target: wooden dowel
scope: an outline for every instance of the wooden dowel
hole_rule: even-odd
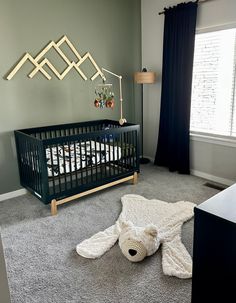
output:
[[[138,176],[136,171],[133,175],[117,180],[89,190],[72,196],[56,201],[54,198],[51,202],[51,213],[53,216],[57,214],[57,206],[71,201],[82,197],[96,192],[110,187],[124,182],[129,181],[131,180],[133,184],[136,184],[137,182]]]

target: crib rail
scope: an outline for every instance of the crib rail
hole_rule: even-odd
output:
[[[93,133],[93,132],[102,131],[109,129],[119,128],[124,127],[131,126],[134,124],[127,123],[123,126],[122,126],[116,121],[106,119],[102,120],[89,121],[76,123],[64,124],[51,126],[32,128],[20,130],[23,132],[29,135],[35,136],[36,138],[41,139],[45,139],[56,138],[66,136],[82,134]]]

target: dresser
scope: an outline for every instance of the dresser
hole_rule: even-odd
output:
[[[236,184],[219,193],[195,208],[194,227],[193,260],[192,295],[192,303],[232,303],[236,302]]]

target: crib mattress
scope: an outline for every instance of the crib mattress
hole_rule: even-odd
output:
[[[107,162],[119,160],[121,157],[121,148],[117,146],[110,145],[97,142],[93,141],[85,141],[87,142],[75,143],[56,147],[46,148],[46,154],[48,175],[49,177],[56,176],[67,173],[73,172],[87,166],[92,166]]]

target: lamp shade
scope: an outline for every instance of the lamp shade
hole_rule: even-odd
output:
[[[134,77],[134,81],[139,84],[151,84],[155,82],[156,78],[156,73],[154,72],[135,72]]]

